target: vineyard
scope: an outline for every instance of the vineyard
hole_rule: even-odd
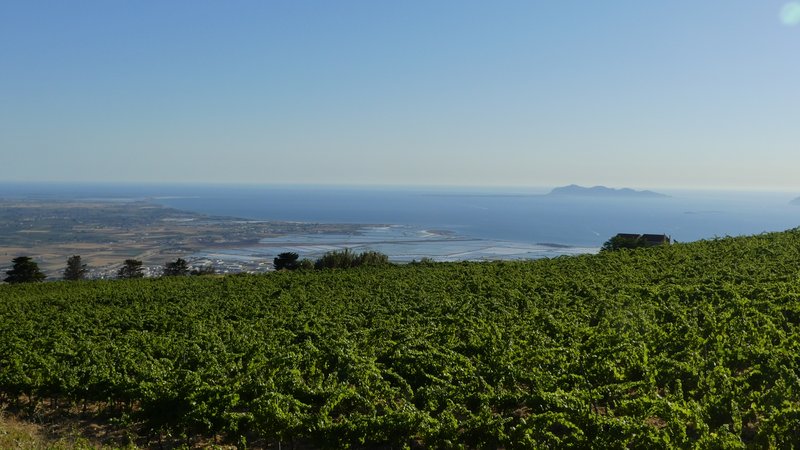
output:
[[[143,447],[205,442],[280,448],[777,448],[800,447],[800,230],[787,232],[526,262],[429,264],[217,277],[187,277],[110,281],[40,283],[0,286],[0,406],[32,418],[43,408],[66,411],[87,407],[109,423],[131,430]]]

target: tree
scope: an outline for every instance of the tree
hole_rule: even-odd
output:
[[[123,279],[140,278],[144,276],[142,265],[142,261],[133,259],[126,259],[123,266],[119,269],[117,274],[119,278]]]
[[[389,264],[389,259],[387,255],[380,252],[374,251],[365,251],[360,254],[357,258],[357,266],[384,266]]]
[[[67,259],[67,265],[64,271],[63,275],[63,279],[72,281],[79,280],[83,280],[88,272],[86,264],[82,264],[81,257],[78,255],[73,255]]]
[[[275,259],[274,257],[273,263],[275,270],[295,270],[299,268],[298,257],[300,256],[296,253],[290,252],[279,253]]]
[[[185,276],[189,274],[189,267],[187,261],[179,257],[176,261],[166,263],[164,267],[163,274],[165,276]]]
[[[623,249],[631,249],[643,247],[647,247],[648,245],[646,241],[641,237],[632,237],[620,235],[616,235],[605,242],[601,248],[601,252],[612,251]]]
[[[347,248],[340,251],[331,251],[326,253],[315,262],[315,269],[321,269],[346,268],[356,267],[357,263],[357,255]]]
[[[3,280],[8,283],[15,283],[38,282],[43,281],[47,276],[40,271],[37,263],[33,261],[30,257],[24,256],[20,256],[12,260],[13,265],[11,270],[6,271],[7,277]]]
[[[315,262],[315,268],[319,269],[336,268],[348,268],[366,266],[381,266],[389,264],[388,256],[382,253],[375,251],[366,251],[359,254],[356,254],[349,249],[327,252]]]

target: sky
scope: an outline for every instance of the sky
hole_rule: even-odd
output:
[[[76,1],[0,0],[0,181],[167,182],[507,186],[602,185],[634,187],[800,189],[800,2],[763,0],[579,1],[366,0],[150,1]]]

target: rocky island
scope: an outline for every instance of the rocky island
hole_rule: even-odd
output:
[[[576,197],[590,197],[613,198],[667,198],[667,195],[647,190],[636,190],[628,188],[623,188],[617,189],[604,186],[585,187],[573,184],[566,186],[553,188],[547,196],[554,196],[565,197],[569,196]]]

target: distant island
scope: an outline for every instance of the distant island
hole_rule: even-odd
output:
[[[566,186],[553,188],[547,196],[569,196],[592,197],[615,198],[664,198],[668,197],[667,195],[647,190],[638,191],[628,188],[623,188],[617,189],[604,186],[585,187],[573,184]]]
[[[791,203],[789,204],[800,206],[800,197],[798,197],[789,202]]]

